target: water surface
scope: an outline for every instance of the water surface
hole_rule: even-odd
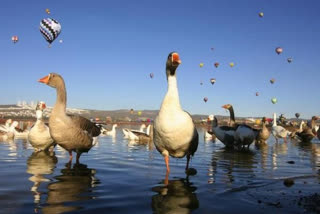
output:
[[[320,144],[318,140],[305,144],[293,141],[275,143],[272,135],[268,141],[268,145],[257,147],[253,144],[248,151],[230,151],[225,149],[222,143],[203,140],[204,129],[198,128],[200,139],[198,150],[191,162],[191,167],[197,169],[197,175],[187,177],[184,172],[186,158],[180,159],[170,158],[171,171],[168,185],[163,184],[166,169],[163,158],[152,145],[138,145],[122,138],[121,127],[117,127],[117,136],[113,138],[108,136],[100,137],[97,145],[90,150],[88,154],[84,153],[80,160],[82,164],[78,165],[66,166],[69,154],[57,146],[54,153],[34,153],[32,147],[27,141],[21,140],[0,143],[0,199],[1,213],[140,213],[233,213],[237,212],[246,213],[297,213],[312,212],[306,205],[300,202],[301,198],[315,193],[320,192]],[[287,187],[284,183],[285,178],[294,178],[294,185]],[[294,160],[294,164],[287,163]]]

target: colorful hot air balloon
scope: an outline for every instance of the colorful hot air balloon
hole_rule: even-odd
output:
[[[259,92],[256,92],[255,95],[258,96],[259,96]]]
[[[264,13],[263,12],[259,12],[259,17],[261,17],[261,19],[264,15]]]
[[[50,10],[48,8],[45,10],[47,14],[50,14]]]
[[[207,96],[206,98],[205,96],[203,100],[205,101],[203,102],[205,102],[209,101],[208,100]]]
[[[204,66],[204,65],[205,64],[201,63],[199,64],[200,68]]]
[[[296,118],[298,119],[300,117],[300,113],[295,113]]]
[[[11,38],[13,43],[15,43],[13,44],[17,43],[19,39],[18,40],[18,36],[12,36],[12,38]]]
[[[210,81],[212,85],[216,82],[216,79],[215,78],[211,78]]]
[[[271,101],[274,105],[275,104],[277,103],[277,98],[272,98]]]
[[[49,44],[49,48],[50,46],[50,45],[59,35],[61,31],[61,26],[59,22],[51,18],[45,18],[47,19],[43,19],[40,23],[40,31],[45,39],[46,39]]]
[[[150,73],[150,78],[153,78],[154,76],[154,74],[152,73]]]
[[[215,64],[214,62],[214,65],[217,69],[219,65],[219,64],[217,61]]]
[[[293,59],[291,57],[287,59],[288,63],[291,63]]]
[[[273,77],[270,81],[271,85],[272,84],[276,81],[275,80]]]
[[[229,64],[231,68],[234,67],[234,63],[232,62],[230,63]]]
[[[283,51],[284,50],[280,47],[277,47],[275,50],[277,54],[281,54]]]

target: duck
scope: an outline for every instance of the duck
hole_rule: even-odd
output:
[[[102,133],[102,134],[110,136],[116,136],[116,130],[117,124],[113,124],[112,127],[112,129],[110,130],[108,130],[104,128],[103,132]]]
[[[28,135],[28,139],[30,143],[33,147],[36,152],[43,151],[50,149],[52,150],[54,147],[54,141],[51,136],[50,133],[49,127],[44,123],[43,118],[43,112],[46,107],[46,106],[45,102],[41,101],[37,103],[36,110],[36,116],[37,120],[33,127],[30,130]]]
[[[143,122],[143,125],[142,123],[139,130],[132,130],[127,128],[123,128],[122,131],[124,135],[123,137],[126,139],[130,138],[129,137],[129,131],[135,131],[144,132],[144,130],[146,127],[146,126]]]
[[[273,113],[273,123],[271,131],[272,134],[276,140],[277,144],[278,142],[278,138],[283,138],[285,143],[287,142],[287,136],[291,134],[291,132],[290,132],[283,127],[282,126],[278,126],[276,120],[276,113]]]
[[[311,142],[314,137],[317,136],[317,133],[314,128],[315,126],[316,120],[320,119],[318,118],[320,117],[314,116],[310,119],[312,120],[305,126],[301,132],[297,132],[296,135],[302,142]]]
[[[129,136],[129,140],[132,140],[137,141],[141,143],[145,143],[149,142],[153,140],[153,125],[151,125],[149,124],[146,130],[146,133],[138,131],[131,130],[130,129],[128,134]]]
[[[56,143],[63,148],[69,152],[69,160],[68,165],[70,166],[72,162],[72,152],[76,152],[76,163],[79,164],[79,158],[83,152],[88,152],[94,145],[94,138],[99,136],[101,132],[101,128],[96,124],[85,118],[79,115],[70,115],[66,114],[67,98],[66,88],[65,83],[63,77],[59,74],[55,73],[51,73],[46,76],[38,80],[38,81],[56,89],[56,102],[52,110],[49,120],[49,128],[51,136]]]
[[[198,148],[199,136],[196,128],[190,114],[182,109],[180,104],[177,81],[177,69],[181,62],[178,52],[170,52],[167,58],[166,65],[166,74],[168,86],[166,95],[163,100],[159,111],[154,121],[154,144],[159,153],[163,156],[166,164],[166,177],[165,181],[168,181],[168,174],[170,173],[169,156],[176,158],[180,158],[187,157],[187,161],[185,169],[186,173],[189,171],[189,164],[190,158],[194,155]]]
[[[246,146],[247,146],[248,149],[249,147],[255,140],[258,134],[258,130],[251,127],[247,125],[243,124],[237,124],[235,121],[235,119],[233,107],[231,104],[227,104],[222,106],[222,108],[229,110],[230,114],[230,126],[234,128],[235,128],[234,137],[234,146],[238,147],[239,148]]]
[[[265,143],[268,139],[269,138],[271,133],[270,132],[268,128],[266,126],[266,117],[263,117],[261,121],[262,121],[262,127],[258,132],[258,134],[255,140],[256,140],[256,143]]]

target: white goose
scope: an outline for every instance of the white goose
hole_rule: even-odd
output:
[[[13,140],[16,130],[14,129],[18,126],[18,122],[16,121],[14,121],[6,131],[1,131],[0,134],[0,141],[2,141]]]
[[[0,131],[4,132],[8,132],[12,123],[12,119],[8,119],[7,121],[6,119],[5,125],[0,125]]]
[[[127,138],[130,140],[139,141],[137,142],[145,143],[153,140],[153,126],[149,124],[147,128],[146,133],[138,131],[130,130],[128,132],[129,137]]]
[[[278,126],[276,120],[276,113],[273,113],[273,124],[271,132],[272,134],[275,138],[277,143],[278,143],[278,138],[283,138],[285,143],[286,141],[287,143],[287,136],[292,132],[290,132],[283,127],[282,126]]]
[[[173,52],[168,55],[166,66],[166,73],[168,84],[168,89],[163,101],[159,112],[154,122],[154,143],[158,151],[164,156],[167,172],[165,182],[166,184],[168,181],[168,175],[170,171],[169,162],[169,155],[173,157],[180,158],[187,156],[186,172],[188,172],[189,166],[189,161],[192,154],[193,156],[197,149],[199,139],[197,130],[189,113],[185,112],[180,105],[178,90],[177,85],[176,70],[181,62],[178,53]]]
[[[144,130],[146,127],[146,125],[145,124],[141,124],[140,129],[138,130],[134,130],[126,128],[122,129],[122,131],[124,135],[123,137],[126,139],[129,139],[129,131],[135,131],[144,132]]]
[[[31,145],[34,147],[35,151],[40,151],[49,149],[51,147],[53,150],[54,146],[54,141],[51,137],[50,133],[49,128],[43,121],[43,111],[46,107],[46,105],[43,101],[39,101],[37,105],[36,110],[36,114],[37,120],[33,127],[31,129],[28,135],[28,139]]]
[[[116,130],[117,124],[113,124],[112,129],[110,130],[104,129],[102,133],[102,134],[115,137],[116,135]]]

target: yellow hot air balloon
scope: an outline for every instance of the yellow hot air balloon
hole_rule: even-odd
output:
[[[260,16],[262,18],[264,15],[263,11],[262,13],[261,11],[259,14],[259,18]]]
[[[204,66],[204,63],[201,63],[199,64],[200,68]]]
[[[45,10],[47,14],[50,14],[50,10],[48,8]]]
[[[141,116],[142,112],[140,111],[139,110],[138,115]]]
[[[229,64],[231,68],[234,67],[234,63],[232,62],[229,63]]]

